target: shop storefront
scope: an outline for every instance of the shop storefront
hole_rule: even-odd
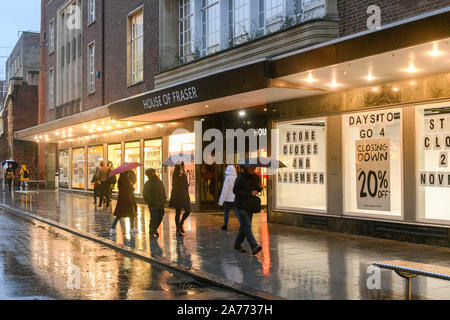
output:
[[[269,144],[255,150],[247,149],[246,157],[269,156],[279,159],[287,166],[272,175],[266,170],[259,170],[265,188],[261,195],[267,207],[269,221],[329,230],[449,245],[450,212],[447,208],[450,194],[450,60],[450,12],[444,12],[389,26],[377,31],[370,31],[251,64],[113,103],[107,107],[108,117],[81,123],[72,132],[84,129],[83,135],[59,142],[60,188],[89,190],[90,174],[102,157],[112,161],[116,167],[125,162],[139,162],[144,164],[137,171],[136,193],[140,194],[146,179],[143,174],[147,168],[155,168],[170,193],[173,168],[162,167],[162,161],[175,154],[201,154],[209,142],[196,135],[194,120],[203,122],[202,135],[208,128],[223,133],[228,129],[253,129],[256,135],[266,132]],[[194,210],[216,210],[225,168],[224,164],[186,164],[190,194]],[[98,126],[109,129],[107,134],[101,135]],[[173,134],[174,129],[185,129],[185,133]],[[28,134],[27,138],[36,139],[36,135]]]

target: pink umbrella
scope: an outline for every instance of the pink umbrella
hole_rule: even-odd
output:
[[[112,171],[111,172],[109,176],[111,177],[115,175],[123,173],[127,171],[132,170],[140,166],[142,166],[142,164],[135,162],[131,163],[125,163]]]

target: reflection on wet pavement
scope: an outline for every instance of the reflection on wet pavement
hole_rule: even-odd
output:
[[[243,296],[205,285],[179,273],[166,271],[161,267],[136,259],[127,257],[116,251],[41,223],[19,218],[0,210],[0,300],[7,299],[36,300],[59,299],[120,300],[131,299],[171,300],[246,299]]]
[[[167,210],[163,223],[159,231],[161,237],[156,241],[149,241],[149,212],[145,206],[139,206],[139,215],[137,223],[139,234],[131,234],[129,221],[123,220],[117,227],[117,235],[111,238],[108,233],[113,217],[110,211],[95,209],[91,197],[65,192],[42,192],[38,195],[28,195],[15,193],[14,198],[3,196],[2,201],[19,209],[52,219],[70,227],[110,239],[135,249],[147,252],[185,266],[195,268],[267,293],[290,299],[405,299],[405,282],[391,271],[381,270],[381,290],[367,288],[367,280],[371,275],[369,267],[373,261],[399,259],[446,266],[450,264],[450,249],[430,246],[312,230],[267,223],[265,214],[256,215],[253,227],[254,235],[263,247],[263,252],[256,257],[249,254],[242,254],[233,249],[233,244],[238,228],[237,218],[231,218],[228,233],[219,230],[224,221],[220,215],[193,213],[186,223],[187,235],[181,239],[176,237],[173,210]],[[446,281],[422,277],[418,277],[413,282],[413,299],[450,299],[450,284]]]

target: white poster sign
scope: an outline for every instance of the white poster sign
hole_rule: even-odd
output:
[[[356,141],[356,168],[357,202],[357,208],[361,210],[387,211],[391,211],[391,200],[390,161],[390,139],[367,139]]]

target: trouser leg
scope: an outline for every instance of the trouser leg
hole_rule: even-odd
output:
[[[114,220],[111,228],[114,229],[115,229],[117,224],[120,220],[120,217],[116,217]]]
[[[251,229],[251,225],[253,214],[241,209],[239,209],[239,218],[241,225],[240,231],[237,239],[236,244],[239,244],[238,240],[242,242],[244,237],[247,238],[247,240],[251,248],[253,248],[258,245],[256,239],[255,239]],[[243,238],[242,234],[244,234]]]
[[[149,207],[150,215],[150,235],[154,234],[156,230],[156,226],[158,218],[158,214],[157,209],[150,209]]]
[[[229,216],[230,211],[231,207],[230,203],[224,203],[224,226],[226,227],[228,226]]]

